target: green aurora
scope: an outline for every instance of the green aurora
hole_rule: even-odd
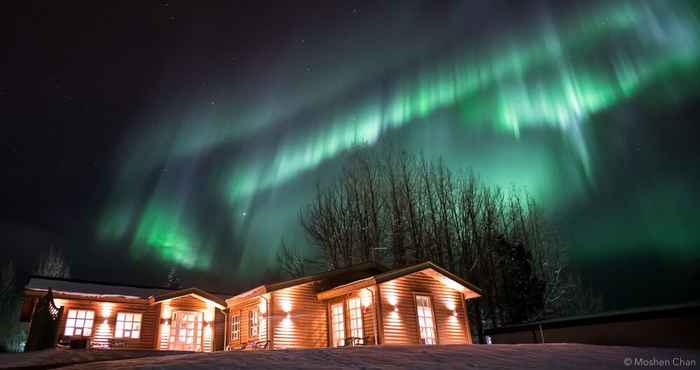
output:
[[[272,263],[277,240],[284,237],[303,244],[295,216],[312,191],[314,183],[333,176],[345,153],[355,148],[393,142],[431,154],[445,156],[449,165],[456,168],[474,167],[491,184],[520,184],[534,194],[554,216],[562,214],[568,206],[583,201],[591,190],[601,186],[599,153],[602,149],[592,126],[601,126],[599,116],[650,96],[663,103],[696,92],[685,81],[696,78],[700,46],[700,23],[691,2],[612,2],[563,20],[546,17],[522,30],[504,32],[485,45],[467,42],[431,56],[424,61],[394,68],[379,80],[347,86],[335,96],[300,112],[235,116],[236,102],[223,114],[193,114],[182,122],[137,133],[120,165],[120,172],[97,228],[98,240],[107,243],[130,243],[132,258],[140,259],[148,255],[191,269],[210,269],[232,254],[238,276],[261,270]],[[675,216],[668,218],[680,240],[666,240],[666,226],[658,224],[646,235],[615,224],[597,224],[595,235],[630,235],[623,245],[662,240],[688,248],[689,243],[697,243],[697,233],[691,236]],[[605,243],[585,237],[576,240],[598,245],[578,255],[608,253],[596,248],[615,249],[616,237]],[[654,205],[647,199],[639,204],[643,218],[655,213]],[[443,140],[444,148],[429,147],[430,141]],[[459,137],[472,142],[454,142]]]

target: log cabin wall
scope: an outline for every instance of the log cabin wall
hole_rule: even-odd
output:
[[[101,301],[82,299],[63,299],[59,298],[54,301],[59,306],[65,307],[59,325],[59,337],[64,335],[68,316],[70,310],[89,310],[94,312],[94,320],[90,336],[86,336],[90,341],[92,348],[130,349],[151,350],[156,348],[157,338],[157,329],[159,318],[160,307],[146,303],[132,303]],[[114,338],[117,316],[119,312],[128,313],[140,313],[142,317],[139,338]]]
[[[380,310],[383,333],[382,344],[420,344],[415,294],[430,296],[435,320],[437,344],[460,344],[471,343],[470,337],[467,332],[467,323],[465,315],[464,300],[460,292],[450,288],[423,272],[416,272],[379,284],[381,306]]]
[[[214,327],[215,328],[214,333],[214,346],[213,351],[219,351],[224,350],[225,344],[225,333],[227,321],[225,316],[218,308],[215,312]]]
[[[271,301],[271,319],[270,323],[272,336],[273,349],[296,348],[315,348],[328,346],[327,304],[317,299],[316,295],[320,289],[319,282],[310,282],[272,292]]]
[[[257,341],[259,337],[252,338],[250,335],[250,327],[249,312],[259,310],[260,297],[256,296],[230,306],[228,315],[229,317],[226,332],[229,337],[228,344],[232,349],[236,349],[241,348],[242,344],[248,343],[250,341]],[[239,317],[239,339],[233,339],[231,335],[232,333],[232,329],[231,322],[235,316]]]

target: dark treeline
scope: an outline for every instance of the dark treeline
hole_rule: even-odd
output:
[[[601,303],[567,267],[565,255],[565,247],[543,216],[543,211],[527,192],[514,186],[506,189],[487,185],[473,171],[453,172],[440,160],[432,161],[404,153],[383,155],[365,151],[351,155],[338,182],[318,187],[313,201],[300,212],[300,220],[310,242],[317,249],[320,259],[312,260],[283,244],[278,253],[278,259],[283,269],[291,275],[303,275],[312,263],[320,263],[324,269],[334,269],[368,261],[373,261],[398,267],[429,260],[442,266],[480,287],[484,296],[471,306],[470,313],[477,322],[478,329],[561,316],[600,311]]]
[[[27,337],[27,324],[20,321],[20,311],[23,300],[23,285],[17,281],[17,272],[12,259],[0,264],[0,352],[15,352],[22,351]],[[32,271],[33,275],[48,277],[70,278],[70,268],[59,248],[50,246],[40,254],[37,263]]]

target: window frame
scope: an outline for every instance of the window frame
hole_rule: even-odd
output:
[[[114,334],[114,338],[117,339],[140,340],[141,338],[140,334],[141,334],[143,326],[143,313],[139,312],[119,311],[116,316],[115,323]],[[124,320],[122,320],[122,323],[127,324],[126,315],[132,315],[132,316],[132,320],[128,321],[131,325],[131,329],[128,329],[131,336],[124,336],[123,334],[126,329],[124,324],[121,331],[122,335],[120,336],[117,335],[119,327],[120,320],[119,319],[120,315],[124,315]],[[133,331],[134,333],[133,324],[138,323],[138,337],[133,337]],[[138,322],[133,319],[133,318],[136,315],[140,316]]]
[[[439,334],[437,328],[437,320],[435,311],[434,300],[433,295],[428,293],[422,292],[413,292],[414,300],[414,308],[416,315],[416,324],[418,339],[418,343],[421,345],[439,345]],[[431,312],[432,324],[432,331],[434,335],[434,343],[423,343],[424,339],[421,333],[421,318],[419,314],[418,307],[418,297],[425,297],[429,299],[429,307]]]
[[[345,300],[347,308],[350,337],[360,338],[360,344],[364,344],[364,324],[363,309],[362,304],[361,297],[351,297]],[[359,327],[353,327],[353,322],[359,321]],[[356,307],[351,306],[351,301],[356,301],[357,303]],[[353,311],[356,311],[358,313],[358,317],[353,318]]]
[[[336,303],[331,303],[329,308],[330,312],[330,317],[331,325],[330,330],[331,338],[331,343],[332,347],[341,347],[345,346],[345,341],[347,337],[345,325],[346,325],[345,314],[346,304],[344,300]],[[340,315],[336,315],[333,308],[340,306]],[[341,326],[335,321],[336,317],[342,318]],[[341,339],[335,335],[341,333],[342,333],[342,339]]]
[[[94,333],[96,314],[95,310],[91,309],[72,308],[67,310],[65,324],[63,330],[63,335],[69,337],[92,337]],[[85,316],[80,320],[83,320],[83,324],[84,325],[80,326],[81,334],[77,335],[75,332],[77,326],[75,325],[77,321],[80,312],[85,312]],[[85,325],[86,321],[91,321],[91,325],[89,327]],[[72,311],[76,312],[73,318],[69,317]],[[70,327],[72,330],[72,334],[67,334],[67,331]],[[87,327],[89,330],[89,334],[85,335],[85,330]],[[88,314],[86,313],[91,313],[92,317],[89,319],[87,318]],[[69,327],[69,322],[73,319],[73,325]]]
[[[259,311],[257,310],[249,310],[248,327],[249,331],[248,329],[249,338],[257,338],[259,337],[260,327],[260,322]],[[253,328],[255,328],[255,333],[253,333]],[[255,325],[253,325],[253,322],[255,322]],[[255,318],[255,320],[252,319]]]
[[[231,340],[235,340],[240,341],[241,337],[241,316],[239,311],[231,316]],[[236,324],[234,327],[234,323]]]

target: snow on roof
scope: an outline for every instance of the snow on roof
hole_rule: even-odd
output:
[[[121,297],[128,298],[145,299],[151,296],[156,296],[174,291],[174,290],[163,288],[157,288],[117,285],[106,283],[88,282],[73,280],[49,278],[37,277],[31,277],[25,288],[32,290],[47,290],[50,288],[55,292],[81,296],[100,297]]]

